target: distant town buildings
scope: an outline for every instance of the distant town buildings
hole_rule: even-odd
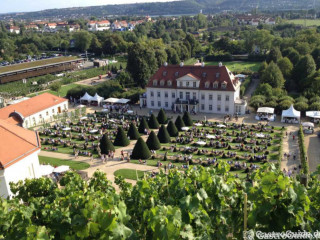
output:
[[[276,23],[275,19],[271,17],[263,15],[256,15],[246,14],[248,15],[242,14],[244,15],[237,15],[236,17],[239,24],[246,25],[259,26],[257,25],[262,24],[275,25]]]

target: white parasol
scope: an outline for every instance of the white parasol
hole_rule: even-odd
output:
[[[60,173],[68,171],[70,168],[69,166],[65,165],[61,165],[61,166],[54,168],[53,172],[58,173]]]
[[[72,129],[70,127],[66,127],[61,130],[66,131],[68,131]]]
[[[54,169],[55,168],[49,165],[40,165],[40,172],[42,176],[48,175],[52,173]]]
[[[199,123],[195,123],[194,125],[198,127],[203,126],[203,124]]]
[[[189,127],[182,127],[181,130],[184,131],[188,131],[189,129]]]
[[[227,125],[219,124],[216,126],[219,128],[225,128],[226,126]]]
[[[96,129],[92,129],[94,130],[90,130],[89,133],[97,133],[99,131]]]
[[[196,141],[196,144],[202,146],[206,145],[206,142],[202,141],[198,141],[197,143]]]

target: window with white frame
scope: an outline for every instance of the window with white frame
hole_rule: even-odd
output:
[[[165,94],[165,98],[168,98],[168,92],[165,92],[164,96]]]
[[[196,88],[196,82],[193,82],[193,87]]]
[[[160,86],[164,86],[164,82],[165,84],[164,80],[161,80],[160,82]]]
[[[186,100],[189,100],[190,98],[190,92],[186,92]]]
[[[213,87],[213,88],[217,89],[218,87],[218,82],[214,82]]]
[[[167,83],[168,86],[172,86],[172,81],[170,79]]]
[[[168,108],[168,102],[165,102],[165,107]]]
[[[229,101],[229,95],[226,95],[226,99],[224,100]]]
[[[211,94],[209,94],[209,100],[212,100],[213,99],[213,95]]]
[[[210,82],[206,82],[205,84],[205,88],[209,88],[210,84]]]
[[[196,99],[196,92],[193,92],[193,99]]]
[[[161,97],[161,92],[158,91],[157,93],[157,97]]]
[[[227,83],[225,82],[223,82],[221,86],[222,89],[226,89]]]
[[[225,112],[229,112],[229,106],[225,106]]]
[[[186,81],[186,85],[188,88],[190,83],[188,81],[187,83]]]
[[[175,96],[175,92],[172,92],[172,97],[174,100]]]
[[[161,107],[161,101],[158,101],[158,107]]]
[[[153,80],[153,86],[157,86],[157,80]]]
[[[179,92],[179,95],[180,99],[183,99],[183,92]]]
[[[219,104],[217,107],[217,111],[221,112],[219,111],[221,111],[221,106]]]
[[[217,100],[220,101],[221,101],[221,95],[217,95]]]
[[[205,95],[203,94],[201,94],[201,100],[205,100]]]
[[[153,108],[154,104],[154,101],[151,101],[151,105]]]
[[[209,105],[209,110],[212,111],[212,105]]]
[[[49,114],[48,110],[46,113],[46,116],[50,115]]]
[[[151,98],[152,97],[154,96],[154,92],[152,90],[150,93]]]

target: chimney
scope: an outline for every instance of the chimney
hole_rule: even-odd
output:
[[[222,67],[223,66],[222,62],[219,62],[219,67]]]
[[[180,64],[180,67],[183,67],[184,65],[184,63],[182,61]]]

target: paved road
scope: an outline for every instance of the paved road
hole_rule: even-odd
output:
[[[259,85],[260,83],[260,79],[252,79],[251,83],[250,84],[246,90],[245,95],[244,93],[244,97],[248,98],[247,99],[248,101],[251,97],[251,96],[256,89]]]

